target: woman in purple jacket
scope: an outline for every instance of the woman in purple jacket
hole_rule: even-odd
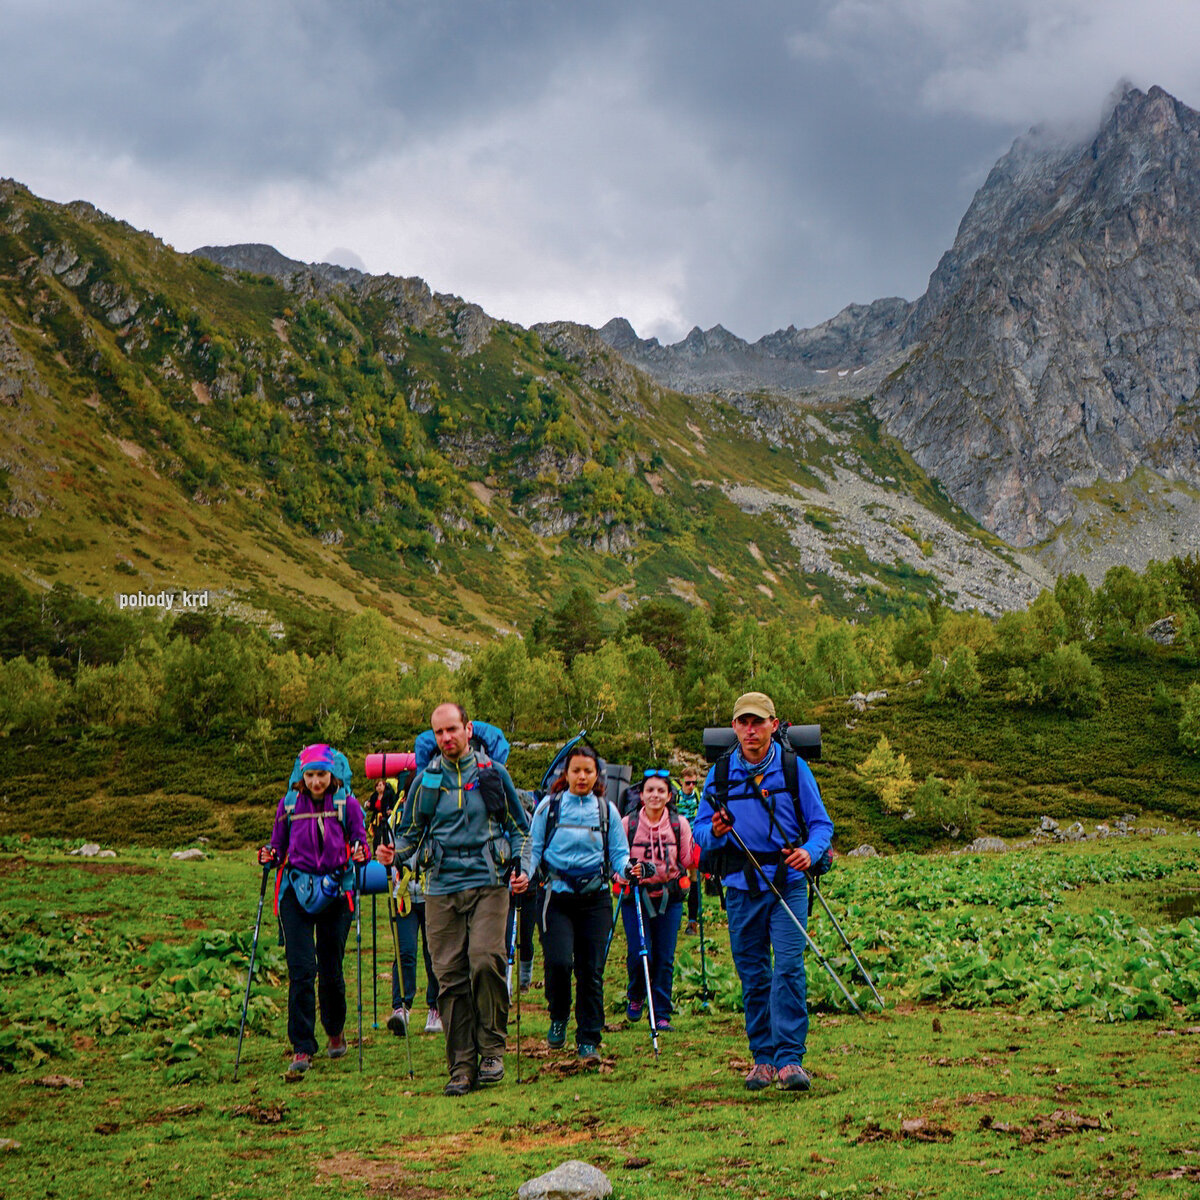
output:
[[[315,1035],[316,993],[319,989],[321,1022],[329,1038],[327,1052],[330,1058],[340,1058],[348,1052],[343,1032],[347,1008],[342,963],[352,916],[353,863],[363,865],[370,857],[361,805],[335,774],[334,752],[325,743],[306,746],[300,754],[301,781],[280,800],[269,845],[260,848],[258,858],[261,865],[279,864],[275,906],[283,931],[289,976],[288,1035],[295,1054],[289,1069],[298,1074],[308,1070],[318,1049]]]

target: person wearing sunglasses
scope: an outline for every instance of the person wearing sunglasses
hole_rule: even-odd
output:
[[[631,862],[636,860],[641,869],[636,885],[640,891],[654,1015],[658,1032],[672,1032],[672,991],[674,958],[681,917],[683,896],[689,888],[687,869],[694,853],[690,823],[671,808],[670,772],[665,769],[648,769],[643,774],[640,809],[625,817],[625,829],[629,841]],[[627,1020],[639,1022],[646,1002],[646,984],[641,961],[641,938],[635,899],[632,890],[622,899],[621,910],[627,941]]]

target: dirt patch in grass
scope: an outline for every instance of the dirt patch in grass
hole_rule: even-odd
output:
[[[948,1126],[938,1124],[923,1116],[901,1119],[900,1128],[895,1130],[884,1129],[876,1122],[868,1122],[854,1140],[855,1145],[881,1141],[896,1142],[908,1140],[923,1142],[948,1142],[954,1139],[956,1131]]]
[[[989,1115],[982,1116],[979,1123],[979,1129],[1011,1134],[1018,1136],[1022,1144],[1051,1141],[1056,1138],[1091,1130],[1105,1129],[1105,1119],[1085,1116],[1072,1109],[1057,1109],[1051,1113],[1033,1118],[1032,1123],[1025,1125],[997,1122]],[[1105,1117],[1112,1117],[1110,1112]]]
[[[429,1178],[421,1173],[406,1169],[399,1158],[367,1159],[349,1151],[341,1151],[318,1166],[316,1180],[317,1185],[336,1183],[358,1183],[367,1195],[390,1197],[396,1200],[439,1200],[454,1194],[442,1189],[429,1187],[423,1180]]]

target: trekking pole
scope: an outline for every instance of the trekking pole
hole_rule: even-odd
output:
[[[233,1078],[233,1082],[237,1081],[243,1037],[247,1016],[251,985],[264,903],[267,881],[271,868],[269,864],[263,866],[259,898],[248,971],[246,988],[240,1022]]]
[[[373,1017],[372,1026],[373,1030],[378,1030],[377,989],[378,972],[377,967],[377,914],[376,893],[371,893],[372,907],[372,997]]]
[[[516,997],[516,1020],[517,1042],[516,1052],[517,1060],[516,1068],[517,1078],[517,1083],[521,1084],[521,989],[518,982]],[[517,902],[514,914],[514,947],[521,941],[521,910],[520,897],[516,897]],[[511,970],[513,956],[510,952],[509,970]]]
[[[391,930],[395,959],[395,967],[398,977],[401,969],[401,963],[398,930],[398,915],[395,895],[391,879],[389,879],[388,893],[389,905],[389,923]],[[411,1045],[409,1038],[409,1020],[404,1020],[403,1025],[409,1079],[414,1079],[413,1063]],[[393,838],[391,842],[393,849],[395,844]]]
[[[819,876],[814,865],[804,872],[809,882],[810,891],[809,906],[809,917],[812,912],[812,896],[817,897],[863,978],[867,983],[882,1011],[886,1010],[885,1005],[870,976],[856,954],[852,944],[842,929],[820,889],[818,880]],[[776,817],[772,807],[766,809],[770,824],[778,833],[782,840],[785,852],[789,852],[795,848],[794,844],[785,832]],[[825,856],[832,862],[828,850]]]
[[[621,890],[616,890],[615,895],[612,917],[612,922],[607,936],[601,971],[602,976],[606,967],[611,945],[613,941],[618,921],[621,899]]]
[[[821,890],[816,876],[808,873],[810,886],[853,959],[859,971],[871,990],[882,1011],[885,1009],[885,1005],[869,974],[859,959],[850,941],[835,917]]]
[[[354,887],[353,900],[355,916],[356,936],[357,984],[358,1048],[359,1069],[361,1074],[363,1068],[363,1012],[361,971],[362,967],[361,906],[361,896],[359,868],[356,863],[354,870]]]
[[[727,807],[721,805],[718,809],[729,826],[729,832],[748,860],[762,878],[779,902],[783,909],[803,936],[807,944],[824,968],[837,985],[855,1012],[861,1016],[865,1016],[839,977],[789,905],[778,888],[733,826],[732,817]]]
[[[510,903],[513,907],[509,923],[508,936],[509,941],[506,972],[506,985],[510,1002],[513,995],[513,975],[514,957],[517,951],[519,904],[516,897],[510,891]]]
[[[647,1010],[654,1052],[657,1061],[659,1054],[658,1035],[653,1003],[648,950],[645,933],[639,885],[634,881],[631,885],[633,891],[640,945],[640,955],[642,960],[646,991]]]
[[[708,1011],[710,995],[707,983],[705,947],[703,888],[703,876],[698,873],[697,886],[699,937],[700,935],[700,952],[702,976],[702,987],[701,1006],[703,1010]]]

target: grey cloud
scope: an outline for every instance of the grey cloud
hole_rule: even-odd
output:
[[[813,325],[852,301],[919,294],[986,170],[1025,126],[1039,120],[1096,120],[1108,88],[1125,73],[1144,87],[1158,82],[1191,104],[1200,101],[1200,69],[1190,61],[1199,19],[1184,0],[1145,0],[1132,24],[1124,0],[1016,0],[997,11],[970,0],[751,0],[747,3],[490,0],[448,4],[427,0],[301,0],[160,4],[143,0],[47,5],[0,0],[0,141],[32,169],[54,158],[56,187],[130,215],[182,247],[214,240],[273,240],[293,255],[317,258],[346,243],[374,270],[428,273],[434,287],[461,293],[520,321],[636,315],[639,332],[671,337],[719,322],[750,339],[785,324]]]

